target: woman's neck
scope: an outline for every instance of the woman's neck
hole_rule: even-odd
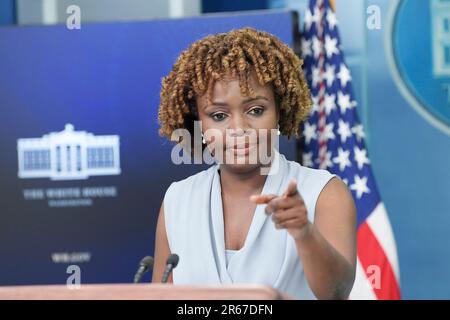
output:
[[[236,172],[230,169],[223,165],[220,165],[220,177],[222,192],[228,194],[235,194],[241,196],[249,196],[261,192],[264,186],[265,180],[266,182],[267,175],[261,174],[261,168],[262,167],[258,166],[246,172]]]

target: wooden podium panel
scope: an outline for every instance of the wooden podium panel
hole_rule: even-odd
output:
[[[69,287],[65,285],[12,286],[0,287],[0,299],[5,300],[112,300],[271,300],[290,299],[290,297],[268,286],[252,285],[201,286],[187,286],[168,284],[87,284],[83,285],[78,289]]]

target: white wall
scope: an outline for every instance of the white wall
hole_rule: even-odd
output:
[[[81,12],[81,22],[107,22],[118,21],[145,20],[159,18],[194,16],[201,14],[201,0],[18,0],[17,4],[18,14],[18,24],[24,25],[29,24],[45,24],[64,23],[68,15],[66,12],[67,7],[71,5],[79,5]]]

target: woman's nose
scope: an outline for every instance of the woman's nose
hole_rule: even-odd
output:
[[[245,120],[241,117],[235,117],[232,122],[229,128],[233,133],[233,135],[238,136],[244,135],[245,133],[248,129],[248,125]]]

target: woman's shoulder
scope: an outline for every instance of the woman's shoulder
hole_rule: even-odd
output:
[[[330,181],[335,180],[336,175],[324,169],[311,168],[300,164],[294,161],[288,161],[289,175],[290,178],[297,178],[298,189],[305,202],[308,212],[308,218],[314,222],[316,207],[319,197],[323,192],[326,186],[330,184]]]
[[[187,177],[177,181],[172,182],[166,191],[166,195],[169,193],[173,193],[177,194],[182,192],[185,193],[190,190],[196,190],[209,181],[212,177],[216,169],[216,165],[212,165],[212,166],[206,169],[191,175]]]
[[[329,180],[336,176],[329,171],[325,169],[321,169],[313,168],[302,165],[296,161],[286,160],[288,171],[292,174],[298,177],[299,184],[302,181],[306,182],[322,180]]]
[[[196,211],[196,206],[202,203],[202,199],[209,191],[210,182],[212,179],[216,166],[213,165],[209,168],[177,181],[172,182],[165,192],[163,204],[166,225],[167,231],[171,230],[182,221],[186,221],[194,216],[191,213]]]

